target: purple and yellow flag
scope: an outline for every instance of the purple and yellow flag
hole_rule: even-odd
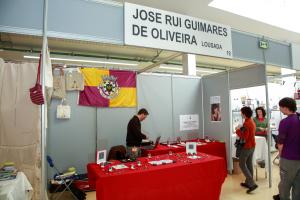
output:
[[[85,83],[84,90],[80,92],[79,101],[79,105],[87,106],[104,107],[136,107],[136,73],[131,71],[115,70],[111,70],[95,68],[82,68],[81,71],[84,77]]]

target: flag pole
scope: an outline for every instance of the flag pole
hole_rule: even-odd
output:
[[[46,130],[46,126],[45,121],[46,123],[45,117],[46,119],[45,112],[46,108],[47,110],[47,103],[46,99],[45,99],[45,103],[41,106],[41,167],[42,165],[41,174],[41,193],[40,199],[43,200],[48,199],[47,197],[47,193],[46,188],[47,190],[46,181],[46,159],[45,161],[46,155],[47,144],[46,137],[47,139]],[[48,0],[44,0],[43,11],[43,36],[42,57],[42,87],[44,98],[45,98],[46,98],[45,81],[45,70],[46,50],[48,45],[47,42],[47,28],[48,8]]]

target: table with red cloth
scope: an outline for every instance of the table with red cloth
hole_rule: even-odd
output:
[[[208,154],[217,156],[222,157],[226,160],[226,147],[224,142],[215,141],[211,142],[205,142],[205,140],[203,139],[197,139],[193,140],[189,140],[188,142],[197,142],[197,151],[199,152],[206,153]],[[142,149],[142,156],[146,156],[149,154],[153,155],[157,155],[168,154],[170,151],[175,152],[184,152],[186,151],[185,144],[181,145],[175,145],[177,144],[171,145],[163,145],[159,144],[156,148],[152,150],[148,150]]]
[[[89,183],[91,188],[96,188],[96,194],[97,200],[150,200],[157,199],[170,200],[179,199],[192,200],[196,199],[211,200],[219,200],[222,185],[227,175],[225,162],[223,158],[218,157],[201,153],[197,154],[203,157],[199,159],[191,159],[187,158],[185,153],[175,153],[172,155],[163,155],[155,156],[150,158],[144,157],[138,159],[141,163],[142,166],[137,166],[136,162],[124,164],[130,168],[117,170],[114,169],[112,173],[107,170],[113,165],[120,164],[120,161],[113,161],[113,163],[103,168],[93,162],[87,165]],[[175,163],[155,166],[149,164],[148,161],[159,160],[163,159],[170,159],[176,161]],[[136,169],[130,169],[131,164],[135,164]]]

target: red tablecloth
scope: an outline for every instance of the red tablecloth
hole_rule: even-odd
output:
[[[138,159],[143,163],[141,167],[136,166],[135,170],[128,169],[116,170],[113,172],[108,172],[108,167],[102,168],[98,165],[93,163],[87,165],[88,175],[90,187],[96,187],[96,192],[97,200],[152,200],[156,199],[171,200],[177,199],[192,200],[196,199],[211,200],[218,200],[220,195],[221,187],[226,177],[225,162],[223,158],[221,158],[209,155],[206,157],[197,160],[187,159],[184,153],[171,155],[163,155],[152,157],[150,160],[154,160],[170,158],[177,161],[175,163],[157,166],[153,166],[147,163],[149,160],[148,158],[142,158]],[[126,163],[127,167],[132,163]]]
[[[222,157],[226,160],[226,150],[225,143],[216,141],[217,142],[208,142],[208,143],[203,140],[199,140],[199,143],[202,145],[197,145],[197,151],[200,152],[206,153],[208,154],[217,156]],[[185,146],[173,145],[170,146],[170,147],[166,145],[158,145],[156,149],[152,150],[143,150],[142,148],[142,156],[146,156],[150,153],[152,155],[160,155],[169,153],[169,151],[176,152],[185,152],[186,150]],[[197,142],[198,140],[189,140],[192,141]]]

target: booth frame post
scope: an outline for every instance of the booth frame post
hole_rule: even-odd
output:
[[[45,102],[46,103],[41,106],[41,167],[42,165],[41,174],[41,193],[40,199],[42,200],[46,199],[47,193],[46,188],[47,190],[46,183],[47,185],[46,172],[47,172],[46,167],[46,162],[45,157],[46,159],[47,139],[47,134],[46,117],[47,101],[45,98]],[[48,0],[44,0],[43,13],[43,36],[42,57],[42,88],[44,96],[44,99],[46,94],[45,87],[45,64],[46,58],[47,40],[47,28],[48,8]]]
[[[270,118],[269,113],[272,113],[270,112],[269,101],[268,82],[267,75],[267,64],[266,60],[265,49],[262,49],[264,65],[265,83],[266,102],[266,109],[267,115],[268,129],[267,133],[268,147],[268,160],[269,166],[268,164],[269,180],[269,188],[273,187],[272,186],[272,168],[271,163],[272,165],[271,158],[271,146],[270,123]]]
[[[269,101],[269,97],[268,82],[266,70],[267,69],[266,60],[265,52],[263,49],[263,53],[265,65],[265,74],[266,80],[265,86],[266,94],[266,110],[268,114],[267,113],[268,130],[267,134],[268,144],[268,160],[269,166],[268,164],[269,178],[269,188],[273,187],[272,186],[272,170],[271,153],[271,140],[270,123],[270,117],[269,113],[272,113],[270,112]]]
[[[186,75],[192,76],[196,76],[196,55],[192,54],[183,54],[182,56],[183,70],[183,74]]]
[[[203,78],[202,76],[201,78],[201,82],[200,80],[201,86],[201,102],[202,106],[201,104],[202,108],[201,110],[202,112],[201,111],[202,117],[202,138],[204,138],[205,132],[204,134],[205,129],[204,114],[204,93],[203,88],[204,90],[203,83],[204,85]]]
[[[171,101],[172,105],[171,107],[172,119],[172,137],[175,138],[176,132],[175,134],[175,129],[174,114],[174,95],[173,80],[173,75],[171,75],[171,97],[172,103]]]
[[[227,71],[228,85],[227,83],[228,87],[229,99],[228,101],[229,103],[228,107],[229,105],[229,113],[230,123],[232,123],[232,114],[231,109],[232,111],[231,104],[231,97],[230,80],[230,71]],[[229,155],[233,155],[232,154],[232,138],[231,136],[233,132],[232,128],[234,128],[230,125],[229,142]],[[229,166],[228,173],[232,175],[233,173],[233,163],[232,156],[231,156],[229,162]]]
[[[269,176],[269,188],[273,187],[272,186],[272,170],[271,163],[272,165],[271,158],[271,137],[270,132],[271,134],[270,129],[270,119],[269,112],[270,114],[269,103],[269,97],[268,90],[267,79],[267,75],[266,78],[266,84],[265,88],[266,92],[266,110],[268,114],[267,115],[268,129],[267,133],[268,145],[268,161],[269,165],[268,166],[269,170],[268,168]],[[265,75],[266,73],[266,64],[265,66]]]

